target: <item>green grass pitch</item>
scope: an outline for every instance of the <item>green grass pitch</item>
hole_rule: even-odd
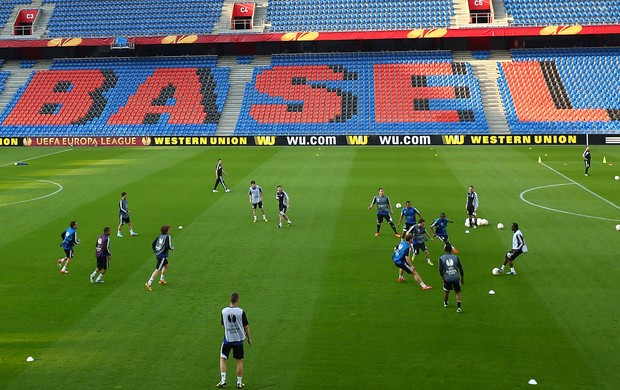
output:
[[[233,291],[240,291],[240,304],[247,312],[255,345],[246,348],[244,381],[249,389],[365,389],[444,388],[499,389],[527,388],[529,379],[537,379],[540,388],[572,389],[615,388],[620,382],[618,366],[620,269],[620,233],[613,228],[620,223],[620,180],[620,147],[593,147],[592,176],[584,178],[580,146],[546,147],[499,147],[163,148],[0,149],[0,214],[3,225],[0,247],[0,389],[62,389],[212,388],[219,380],[218,353],[223,334],[219,314]],[[457,314],[452,294],[449,308],[443,309],[439,271],[420,258],[414,263],[431,290],[424,291],[410,278],[400,285],[390,256],[397,240],[384,222],[380,237],[375,237],[375,211],[365,209],[380,186],[395,204],[410,199],[428,221],[443,212],[456,222],[447,229],[464,265],[463,314]],[[117,201],[126,190],[137,237],[111,238],[112,261],[103,285],[89,284],[88,275],[95,267],[94,242],[104,226],[117,227]],[[143,288],[156,263],[149,247],[161,224],[171,224],[174,244],[166,286],[155,284],[152,293]],[[510,222],[519,222],[530,250],[516,261],[517,277],[490,275],[511,245]],[[61,275],[55,262],[62,254],[59,235],[73,218],[78,220],[80,242],[68,275]],[[491,223],[465,235],[465,196],[468,184],[474,184],[480,198],[479,215]],[[247,192],[251,179],[263,187],[268,223],[253,223]],[[290,195],[292,227],[277,230],[275,187],[280,183]],[[216,158],[222,158],[231,192],[212,193]],[[428,243],[434,261],[442,253],[438,240]],[[234,362],[229,362],[229,387],[234,387]],[[13,166],[17,160],[27,161],[28,166]],[[499,221],[507,227],[502,231],[494,227]]]

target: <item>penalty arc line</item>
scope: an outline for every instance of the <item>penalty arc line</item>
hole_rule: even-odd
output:
[[[540,164],[559,175],[572,183],[576,185],[605,202],[617,209],[620,210],[620,206],[617,205],[610,201],[595,193],[589,189],[573,180],[561,173],[547,165],[541,162]]]
[[[576,213],[571,212],[552,208],[540,205],[532,202],[525,199],[524,195],[529,192],[541,189],[570,185],[574,185],[576,183],[563,183],[561,184],[556,184],[537,187],[528,189],[521,192],[519,196],[521,200],[530,205],[544,209],[550,211],[576,216],[594,219],[616,222],[620,222],[620,219],[614,219],[594,216]]]
[[[37,179],[19,179],[22,180],[30,180],[47,183],[57,186],[57,190],[51,193],[38,197],[15,202],[0,204],[0,207],[25,203],[34,201],[47,198],[52,196],[58,193],[64,189],[64,187],[60,184],[59,183],[47,180]]]

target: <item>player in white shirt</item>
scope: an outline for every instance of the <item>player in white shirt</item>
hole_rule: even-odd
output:
[[[513,232],[512,246],[512,250],[506,254],[503,264],[499,269],[499,273],[503,273],[506,265],[509,265],[511,270],[506,274],[511,275],[515,275],[517,274],[513,265],[513,261],[521,254],[527,252],[528,250],[527,246],[524,240],[522,232],[519,229],[518,223],[512,223],[511,228]]]
[[[221,389],[226,386],[227,359],[232,349],[233,355],[237,362],[236,372],[237,374],[237,388],[241,388],[245,386],[242,381],[244,352],[243,343],[246,339],[250,347],[252,344],[248,321],[244,310],[238,307],[239,297],[239,293],[235,292],[231,294],[231,302],[230,306],[224,308],[221,313],[221,322],[224,327],[225,334],[220,351],[220,362],[221,380],[216,386]]]
[[[257,185],[255,181],[251,180],[251,185],[249,189],[249,201],[252,206],[253,216],[253,222],[257,222],[257,217],[256,208],[260,208],[264,222],[268,222],[264,210],[263,206],[262,197],[263,192],[261,187]]]

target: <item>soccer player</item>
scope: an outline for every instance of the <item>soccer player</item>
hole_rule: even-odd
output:
[[[392,256],[395,266],[399,268],[398,282],[400,283],[404,281],[404,271],[412,275],[416,281],[422,288],[424,291],[433,288],[430,286],[425,284],[412,264],[411,257],[411,253],[413,236],[409,233],[405,238],[405,240],[401,240],[400,244],[395,248]]]
[[[290,210],[290,199],[287,193],[283,190],[282,186],[278,185],[277,187],[276,198],[278,202],[279,214],[279,223],[277,228],[281,228],[283,220],[287,220],[287,226],[291,226],[292,222],[286,213],[289,208]]]
[[[96,282],[101,283],[105,282],[102,279],[108,268],[111,255],[109,247],[110,245],[110,227],[105,227],[101,236],[97,239],[96,246],[96,268],[90,276],[90,282],[92,283]],[[95,276],[97,277],[95,281]]]
[[[584,161],[585,171],[585,176],[589,176],[589,171],[591,159],[590,149],[588,145],[582,155]]]
[[[120,220],[118,228],[117,237],[123,237],[121,231],[124,224],[127,224],[129,228],[131,236],[137,236],[138,234],[133,231],[132,227],[132,223],[130,217],[130,211],[128,210],[127,197],[127,192],[122,192],[120,201],[119,202],[119,216]]]
[[[422,218],[422,217],[418,209],[412,206],[410,201],[407,199],[405,206],[401,211],[400,218],[396,227],[400,227],[400,223],[402,222],[403,218],[405,218],[405,223],[403,227],[403,233],[407,232],[411,227],[417,223],[416,218],[416,214]]]
[[[169,250],[174,250],[171,241],[171,236],[169,235],[170,225],[163,225],[160,229],[160,235],[152,242],[152,248],[156,256],[156,267],[150,278],[145,286],[148,291],[152,291],[152,284],[157,275],[161,272],[159,284],[166,285],[165,276],[168,266],[168,254]]]
[[[371,203],[368,207],[368,211],[372,209],[373,205],[377,204],[377,212],[376,231],[375,236],[380,236],[380,231],[381,225],[384,219],[387,220],[393,230],[396,237],[401,237],[397,232],[396,228],[392,220],[391,215],[393,212],[389,198],[384,193],[384,189],[379,187],[378,191],[378,195],[374,196]]]
[[[446,215],[443,211],[439,217],[430,226],[434,236],[438,237],[444,244],[450,244],[454,253],[458,254],[457,248],[453,247],[450,242],[447,231],[447,227],[448,223],[453,223],[452,220],[447,219]]]
[[[61,268],[60,273],[66,274],[69,272],[67,268],[74,256],[74,246],[79,244],[80,242],[77,236],[77,231],[78,225],[77,221],[71,221],[69,227],[61,234],[62,242],[60,245],[64,250],[65,254],[65,257],[58,260],[58,266]]]
[[[252,342],[250,334],[249,323],[245,311],[238,306],[239,298],[239,294],[235,291],[231,296],[231,302],[230,306],[224,308],[221,313],[221,322],[224,327],[225,334],[220,351],[220,362],[221,380],[216,386],[220,388],[226,387],[226,382],[227,360],[232,349],[233,356],[236,360],[237,388],[242,388],[246,385],[242,382],[244,353],[243,342],[247,339],[248,345],[251,346]]]
[[[263,206],[262,197],[263,192],[261,187],[257,185],[255,181],[251,180],[251,185],[249,189],[249,201],[252,205],[253,217],[253,222],[257,222],[257,215],[256,211],[257,207],[261,210],[264,222],[269,222],[267,221]]]
[[[506,253],[503,264],[499,269],[499,273],[503,273],[506,265],[509,265],[511,269],[507,274],[510,275],[515,275],[517,274],[513,265],[513,262],[519,255],[528,251],[527,245],[526,245],[524,240],[523,235],[519,228],[518,223],[512,223],[511,228],[513,233],[512,244],[512,249],[510,252]]]
[[[224,181],[223,176],[224,175],[228,176],[226,172],[223,170],[222,163],[222,159],[218,159],[215,172],[216,176],[215,184],[214,185],[213,192],[216,193],[218,192],[217,188],[218,184],[220,184],[221,183],[226,192],[230,192],[230,189],[228,189]]]
[[[452,246],[449,244],[445,244],[444,251],[446,253],[439,258],[439,272],[443,280],[444,298],[444,307],[448,307],[449,292],[453,290],[455,291],[457,306],[457,313],[462,313],[461,300],[461,286],[464,282],[464,274],[462,265],[459,258],[456,255],[452,254]]]
[[[467,214],[469,219],[470,226],[477,230],[477,220],[476,215],[479,204],[478,195],[474,190],[474,186],[470,185],[468,189],[466,205]]]
[[[427,241],[427,237],[432,241],[433,239],[427,231],[425,227],[425,219],[420,219],[417,224],[413,225],[407,232],[407,234],[413,234],[413,245],[414,253],[412,259],[413,262],[416,256],[418,255],[420,251],[424,251],[426,255],[426,259],[428,264],[432,266],[434,265],[431,260],[430,255],[425,243]]]

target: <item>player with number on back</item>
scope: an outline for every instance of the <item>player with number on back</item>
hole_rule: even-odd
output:
[[[449,292],[453,290],[455,291],[457,306],[457,313],[462,313],[461,300],[461,286],[464,282],[464,274],[462,265],[459,258],[456,255],[452,254],[452,248],[450,244],[445,244],[444,249],[445,254],[439,258],[439,272],[443,280],[444,298],[444,307],[448,307]]]
[[[69,271],[66,269],[71,262],[74,256],[74,252],[73,250],[74,246],[79,244],[80,242],[77,236],[77,231],[78,225],[77,221],[71,221],[69,227],[61,234],[62,242],[60,245],[63,249],[65,253],[65,257],[58,260],[58,266],[61,267],[60,273],[67,274]]]

